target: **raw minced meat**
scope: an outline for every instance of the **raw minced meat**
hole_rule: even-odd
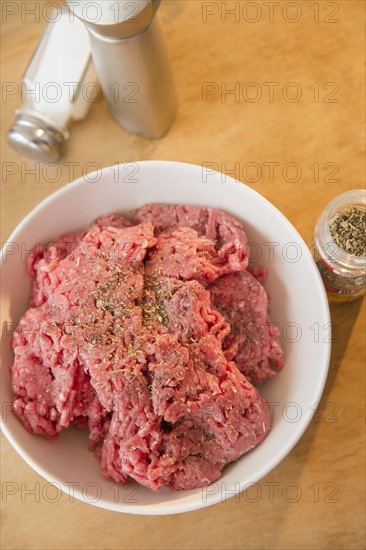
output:
[[[14,334],[14,364],[12,368],[12,385],[15,396],[14,410],[27,429],[35,433],[52,437],[71,424],[88,428],[90,445],[101,464],[103,474],[121,483],[129,476],[154,491],[165,485],[173,489],[187,489],[204,486],[218,479],[224,467],[260,443],[270,429],[269,406],[249,380],[261,381],[283,367],[283,357],[277,333],[269,320],[267,296],[262,286],[246,269],[248,261],[247,239],[240,223],[219,210],[192,207],[149,205],[134,213],[132,224],[120,215],[103,216],[87,229],[59,239],[50,245],[37,248],[28,260],[27,268],[33,282],[30,305]],[[258,341],[253,342],[254,329],[265,325],[267,329]]]
[[[223,344],[224,353],[228,360],[234,360],[237,366],[250,381],[260,383],[265,379],[273,376],[284,367],[284,356],[280,341],[280,331],[272,322],[268,313],[269,306],[267,293],[262,285],[250,271],[246,270],[241,272],[223,276],[209,286],[213,306],[224,315],[231,328],[230,332],[225,338]]]
[[[150,221],[154,226],[156,236],[163,232],[162,242],[170,255],[180,251],[175,252],[173,243],[176,239],[180,249],[186,245],[192,238],[192,249],[197,248],[196,255],[202,259],[206,256],[208,264],[212,264],[215,274],[210,274],[210,281],[222,274],[240,271],[248,267],[249,249],[246,235],[241,224],[231,216],[224,212],[213,208],[193,207],[194,206],[152,204],[141,208],[134,213],[133,220],[137,223]],[[190,250],[190,256],[182,263],[187,264],[187,259],[191,260],[193,250]],[[200,278],[199,270],[196,275],[191,278]],[[176,238],[170,238],[173,231]],[[205,278],[207,274],[203,273],[201,277]],[[179,273],[183,266],[178,266]]]

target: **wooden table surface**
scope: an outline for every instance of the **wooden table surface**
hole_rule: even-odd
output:
[[[65,153],[58,166],[45,167],[21,157],[6,145],[5,134],[21,101],[17,87],[43,27],[49,2],[2,2],[2,66],[1,141],[2,164],[1,219],[3,241],[25,215],[39,201],[69,181],[99,167],[145,159],[171,159],[199,164],[212,163],[222,172],[233,173],[276,205],[291,221],[308,243],[318,214],[337,193],[365,185],[364,142],[364,40],[365,6],[363,1],[202,2],[198,0],[166,0],[160,9],[169,45],[179,97],[179,113],[168,135],[159,141],[148,141],[125,132],[111,117],[103,99],[93,105],[89,118],[73,126]],[[198,511],[175,516],[155,517],[131,516],[102,510],[78,501],[70,502],[65,494],[56,503],[41,495],[45,481],[30,469],[2,437],[2,484],[11,483],[15,494],[2,493],[2,547],[9,549],[163,549],[316,548],[365,548],[365,432],[364,428],[365,378],[365,312],[363,300],[330,308],[336,329],[328,378],[319,409],[301,440],[280,465],[260,482],[260,499],[250,494]],[[292,486],[299,490],[296,500],[288,489]]]

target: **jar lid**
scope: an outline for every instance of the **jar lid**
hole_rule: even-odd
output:
[[[62,132],[43,120],[27,113],[20,113],[17,117],[13,125],[8,132],[7,137],[8,143],[17,151],[21,154],[43,163],[58,161],[61,155],[61,150],[65,137]]]

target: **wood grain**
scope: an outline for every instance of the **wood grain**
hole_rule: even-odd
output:
[[[2,95],[1,114],[1,151],[2,155],[1,216],[2,240],[6,239],[25,214],[48,194],[92,168],[89,162],[101,166],[144,159],[175,159],[199,164],[216,163],[222,172],[238,171],[240,178],[271,201],[288,217],[308,243],[318,214],[337,193],[364,185],[364,102],[365,92],[364,45],[365,4],[361,1],[278,2],[272,15],[264,2],[239,2],[240,14],[226,13],[236,2],[202,2],[198,0],[166,0],[160,8],[173,63],[180,105],[176,121],[166,137],[153,142],[128,134],[113,120],[103,99],[94,105],[87,120],[74,125],[64,155],[57,168],[47,170],[9,149],[4,136],[20,103],[20,94]],[[16,494],[2,496],[2,547],[8,549],[234,549],[249,548],[304,549],[365,548],[365,432],[364,428],[365,374],[365,305],[360,301],[331,308],[335,332],[329,375],[320,407],[304,436],[282,463],[249,492],[211,508],[182,515],[163,517],[142,517],[111,513],[62,496],[52,503],[53,494],[41,496],[46,482],[31,470],[2,437],[2,484],[12,483]],[[39,3],[30,1],[2,2],[2,83],[18,83],[42,30],[44,20],[37,21],[23,9]],[[204,97],[208,82],[220,91]],[[5,4],[19,9],[14,16],[4,12]],[[70,162],[74,163],[74,174],[70,173]]]

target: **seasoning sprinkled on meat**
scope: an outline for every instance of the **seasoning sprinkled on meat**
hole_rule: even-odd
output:
[[[17,398],[13,408],[29,430],[51,436],[67,427],[79,417],[89,415],[89,406],[94,406],[95,393],[99,389],[96,383],[94,389],[90,382],[89,363],[94,360],[105,361],[114,350],[110,337],[112,326],[116,319],[110,312],[110,306],[117,310],[117,318],[121,320],[124,300],[131,301],[138,290],[138,271],[143,261],[147,247],[155,244],[152,225],[148,224],[124,229],[117,229],[113,227],[103,230],[97,225],[93,226],[69,255],[52,265],[52,277],[42,281],[47,290],[47,300],[37,307],[30,308],[22,318],[14,335],[13,343],[15,358],[12,373],[13,390]],[[41,272],[45,265],[41,263],[36,266]],[[102,343],[103,351],[97,353]]]
[[[40,305],[46,301],[49,291],[52,292],[53,285],[55,284],[53,271],[62,259],[72,254],[74,250],[85,236],[88,230],[82,230],[74,233],[61,236],[57,240],[46,245],[38,245],[28,257],[26,265],[28,273],[33,279],[32,291],[30,301],[30,306],[36,306]],[[122,216],[117,214],[109,214],[100,217],[95,221],[95,225],[102,229],[109,227],[116,227],[122,228],[131,226],[131,222]]]
[[[88,229],[61,238],[47,246],[37,248],[28,260],[28,272],[34,280],[30,307],[21,319],[14,335],[14,364],[12,368],[12,385],[15,396],[14,411],[30,432],[52,437],[71,424],[88,429],[90,447],[101,464],[103,474],[122,484],[129,476],[153,491],[165,486],[175,490],[203,487],[218,479],[225,465],[237,459],[262,441],[270,429],[269,406],[242,371],[256,382],[282,368],[283,358],[275,327],[269,324],[258,342],[253,342],[253,326],[261,328],[269,320],[267,296],[261,284],[247,270],[247,240],[240,223],[218,210],[204,208],[151,205],[134,214],[133,224],[119,215],[102,216]]]

